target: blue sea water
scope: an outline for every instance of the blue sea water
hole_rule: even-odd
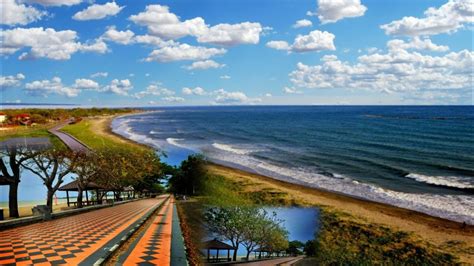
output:
[[[474,223],[474,106],[250,106],[228,107],[216,106],[212,107],[191,107],[157,108],[148,113],[117,118],[113,123],[114,131],[134,140],[153,146],[168,155],[168,161],[176,163],[189,154],[196,152],[203,153],[210,160],[226,165],[240,168],[276,178],[374,201],[386,203],[453,220]]]

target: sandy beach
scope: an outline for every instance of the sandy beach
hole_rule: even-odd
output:
[[[255,174],[236,169],[210,163],[208,170],[215,174],[224,176],[244,185],[248,191],[269,190],[285,193],[289,200],[303,206],[318,206],[349,214],[348,219],[355,219],[359,222],[379,224],[397,230],[411,232],[418,237],[443,250],[448,251],[460,257],[461,261],[468,263],[474,261],[474,226],[466,225],[456,222],[431,216],[418,212],[380,203],[357,199],[352,197],[277,180],[270,177]],[[114,117],[95,118],[92,122],[96,133],[113,138],[119,141],[137,144],[136,142],[127,139],[112,132],[111,123]]]

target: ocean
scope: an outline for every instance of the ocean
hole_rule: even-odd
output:
[[[213,106],[209,107],[179,107],[150,109],[149,113],[121,117],[114,120],[112,130],[126,137],[154,147],[167,155],[165,161],[176,164],[190,153],[202,153],[211,161],[225,165],[308,186],[344,194],[359,198],[393,205],[456,221],[474,224],[474,106],[243,106],[233,107]]]

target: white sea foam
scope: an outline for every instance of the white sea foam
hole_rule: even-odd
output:
[[[411,173],[407,175],[406,176],[406,177],[411,178],[417,181],[440,186],[454,187],[455,188],[470,189],[474,188],[474,184],[472,184],[465,178],[457,176],[430,176],[419,174]]]
[[[157,131],[152,130],[148,133],[151,134],[159,134],[159,132]]]
[[[112,131],[116,133],[126,137],[132,140],[146,145],[150,145],[156,148],[159,148],[159,142],[145,135],[139,134],[133,131],[130,125],[129,126],[130,122],[134,121],[134,119],[130,117],[126,117],[128,118],[120,118],[117,123],[118,124],[113,123]]]
[[[244,149],[239,147],[240,148],[236,148],[230,145],[218,143],[213,143],[212,146],[217,149],[241,155],[246,155],[251,153],[257,151],[257,150]]]
[[[182,141],[185,139],[173,138],[167,138],[166,141],[168,143],[175,146],[183,148],[187,148],[186,146],[181,144],[180,141]]]

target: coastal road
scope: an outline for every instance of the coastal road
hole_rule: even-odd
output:
[[[80,153],[86,153],[90,151],[88,147],[78,140],[70,135],[64,132],[60,131],[60,129],[69,124],[69,120],[67,123],[62,123],[48,130],[50,133],[56,136],[68,147],[69,147],[72,151]]]
[[[120,265],[172,265],[174,266],[187,265],[186,255],[184,247],[184,243],[174,200],[171,196],[163,205],[157,214],[151,218],[153,221],[131,244],[127,250],[120,255],[118,263]]]
[[[92,265],[99,260],[133,228],[137,226],[141,220],[150,215],[165,202],[169,202],[167,194],[158,198],[141,200],[58,219],[14,228],[0,231],[0,265],[27,265],[45,263],[55,265],[59,264],[74,265]]]

